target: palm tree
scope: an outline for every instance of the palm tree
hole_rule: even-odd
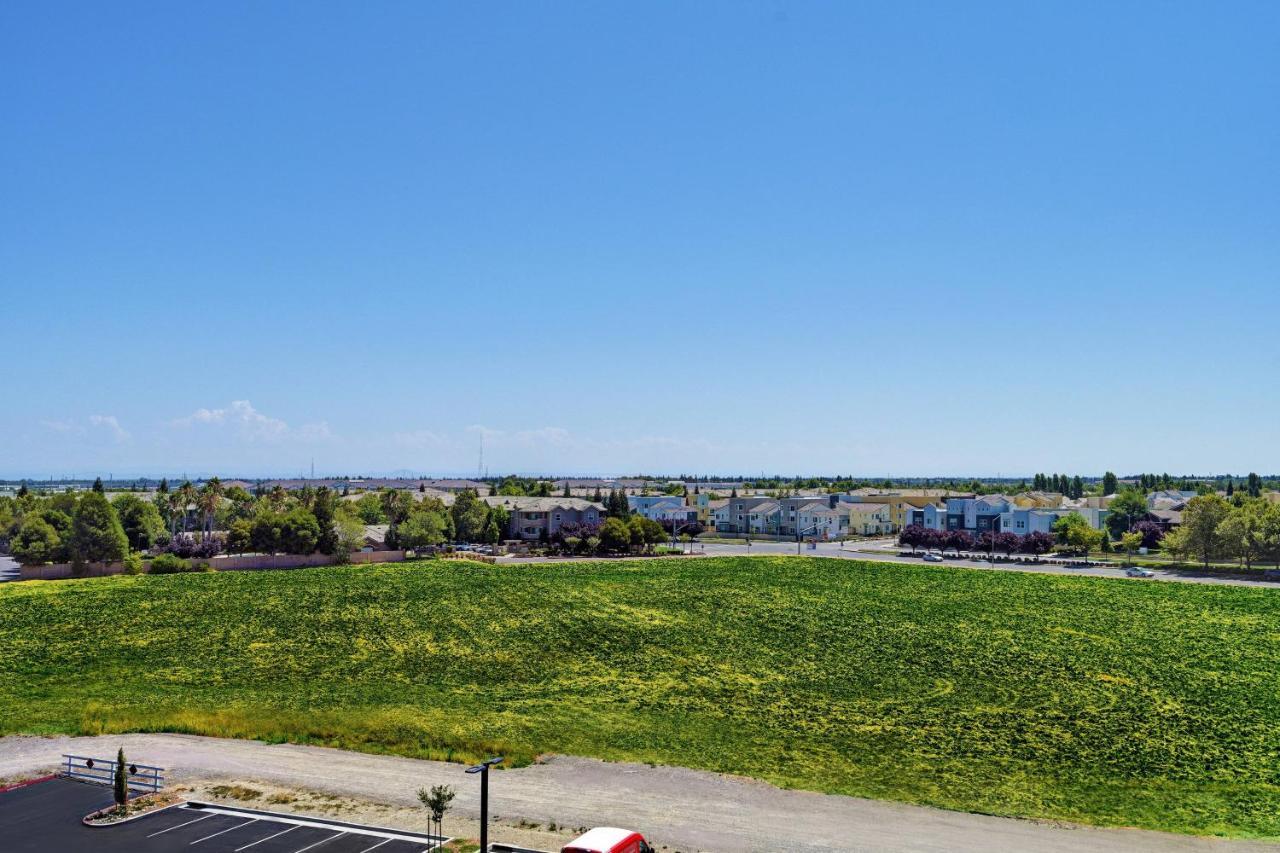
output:
[[[220,481],[216,476],[207,481],[200,490],[197,503],[202,515],[202,539],[212,534],[214,525],[215,517],[223,491]]]
[[[282,511],[287,501],[288,497],[286,491],[281,485],[277,484],[270,491],[267,496],[268,501],[273,511],[278,512]]]
[[[182,500],[182,495],[176,491],[168,493],[167,502],[171,538],[176,537],[178,519],[184,512]]]
[[[183,529],[183,533],[187,532],[188,519],[187,514],[188,508],[193,505],[197,504],[199,495],[196,489],[191,482],[185,481],[176,492],[179,502],[179,511],[182,517]]]

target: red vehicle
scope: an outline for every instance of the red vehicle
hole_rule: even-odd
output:
[[[652,853],[652,849],[639,832],[611,827],[598,827],[590,830],[562,847],[561,853]]]

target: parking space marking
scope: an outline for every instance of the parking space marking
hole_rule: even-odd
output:
[[[320,829],[342,834],[361,835],[381,839],[405,841],[415,845],[421,844],[424,850],[436,849],[451,839],[446,838],[440,839],[408,834],[379,828],[360,825],[337,825],[316,820],[311,820],[278,813],[260,812],[255,819],[296,826]],[[247,818],[254,813],[247,810],[226,809],[206,804],[200,804],[196,806],[188,805],[183,808],[199,808],[200,811],[240,818]]]
[[[214,814],[207,814],[202,817],[158,831],[147,836],[148,838],[163,834],[172,830],[181,828],[215,816]]]
[[[238,853],[265,841],[270,840],[299,828],[296,824],[281,831],[268,836],[236,849],[233,853]]]
[[[196,840],[190,843],[192,845],[198,844],[204,841],[221,835],[236,829],[238,829],[258,821],[259,819],[255,818],[214,833]]]
[[[387,838],[370,847],[364,849],[359,853],[367,853],[390,842],[393,839]]]
[[[304,852],[336,838],[342,837],[348,833],[344,832],[339,832],[334,835],[322,839],[298,850],[294,851],[294,853],[304,853]]]

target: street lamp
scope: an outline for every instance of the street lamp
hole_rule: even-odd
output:
[[[469,774],[479,773],[481,777],[481,810],[480,849],[481,853],[488,853],[487,825],[488,821],[488,779],[490,767],[494,766],[503,762],[503,757],[492,757],[475,766],[467,768],[465,772]]]
[[[685,522],[687,523],[677,525],[674,518],[672,521],[672,529],[671,533],[672,539],[672,547],[675,547],[677,542],[677,536],[680,530],[693,526],[698,522]],[[692,543],[690,546],[690,553],[692,553]]]
[[[797,542],[797,555],[801,555],[801,540],[805,532],[815,531],[819,528],[820,524],[815,524],[801,530],[799,528],[797,523],[796,544]]]

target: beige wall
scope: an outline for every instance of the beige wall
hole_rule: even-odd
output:
[[[202,560],[197,559],[192,562],[208,562],[213,569],[220,571],[285,569],[333,565],[336,559],[330,555],[314,554],[310,555],[271,555],[225,556]],[[74,578],[71,564],[48,564],[39,566],[22,566],[19,572],[22,580],[42,579],[46,580]],[[353,552],[348,559],[351,564],[361,564],[404,561],[405,551]],[[121,563],[89,564],[79,577],[92,577],[123,574],[123,567]],[[144,562],[144,567],[149,568],[150,560]]]

